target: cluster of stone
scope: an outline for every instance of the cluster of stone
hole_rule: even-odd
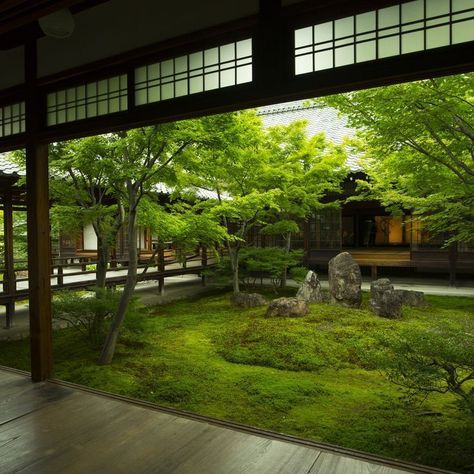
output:
[[[257,293],[236,293],[231,296],[231,303],[235,306],[245,309],[255,307],[266,305],[268,303],[266,299],[261,295]]]
[[[348,252],[342,252],[330,260],[328,270],[329,287],[331,302],[342,306],[354,308],[359,308],[361,304],[362,298],[361,286],[362,282],[361,272],[359,266]]]

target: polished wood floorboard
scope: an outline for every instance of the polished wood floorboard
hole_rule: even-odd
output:
[[[141,473],[232,474],[236,473],[261,474],[400,474],[406,471],[338,455],[300,444],[273,439],[167,413],[126,402],[50,383],[33,384],[28,377],[0,369],[0,473],[95,474],[121,473],[128,474]]]

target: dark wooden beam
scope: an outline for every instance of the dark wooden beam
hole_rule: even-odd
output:
[[[15,281],[14,260],[13,241],[13,210],[11,189],[6,189],[3,195],[3,208],[4,230],[4,257],[5,271],[3,275],[3,292],[10,295],[14,293],[16,284]],[[6,303],[6,328],[12,328],[13,317],[15,308],[15,303],[13,298]]]
[[[25,64],[27,81],[26,122],[27,137],[26,144],[27,217],[28,241],[28,260],[29,306],[31,350],[31,375],[33,382],[42,381],[52,376],[52,354],[51,282],[51,263],[49,216],[48,165],[48,144],[38,142],[37,133],[41,125],[42,109],[40,98],[36,92],[36,42],[32,42],[26,47]]]

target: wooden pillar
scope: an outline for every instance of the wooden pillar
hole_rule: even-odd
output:
[[[158,279],[159,294],[162,295],[164,294],[164,276],[165,266],[164,249],[161,247],[158,251],[158,272],[160,272]]]
[[[14,296],[16,287],[14,265],[13,242],[13,211],[11,190],[7,190],[4,194],[4,209],[3,213],[4,221],[4,252],[5,270],[3,282],[3,288],[5,293],[11,297],[6,304],[6,328],[8,329],[12,327],[14,313],[15,311],[15,303]]]
[[[207,267],[208,261],[207,248],[203,246],[201,249],[201,264],[203,268]],[[202,286],[206,286],[206,277],[205,273],[201,273],[201,280]]]
[[[36,41],[32,40],[25,45],[25,74],[27,95],[26,100],[26,173],[27,207],[28,252],[29,306],[31,362],[31,376],[33,381],[43,381],[52,375],[52,329],[51,306],[51,258],[49,214],[48,169],[48,144],[38,142],[37,132],[45,120],[45,106],[41,101],[36,87],[37,61]]]

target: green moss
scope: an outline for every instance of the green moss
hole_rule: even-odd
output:
[[[468,473],[466,466],[474,464],[474,424],[472,418],[459,410],[452,397],[444,395],[430,396],[423,405],[407,402],[400,388],[390,383],[374,366],[369,366],[361,355],[372,346],[381,331],[396,332],[411,328],[428,327],[435,321],[456,322],[474,318],[472,298],[428,297],[429,307],[404,309],[403,319],[395,321],[379,318],[367,311],[366,302],[359,311],[322,304],[312,305],[310,314],[303,318],[264,318],[265,308],[255,308],[243,311],[229,306],[229,294],[216,294],[168,304],[134,314],[127,318],[112,366],[102,367],[95,364],[98,353],[72,328],[54,332],[55,374],[58,378],[178,408],[388,456]],[[28,341],[1,343],[0,364],[29,369]],[[419,413],[429,411],[440,412],[441,416],[424,416]]]

